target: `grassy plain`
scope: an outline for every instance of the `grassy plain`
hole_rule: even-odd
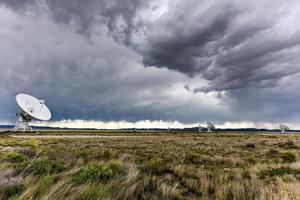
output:
[[[15,138],[6,134],[0,136],[0,199],[44,199],[51,200],[62,199],[81,199],[85,200],[102,199],[150,199],[154,200],[171,199],[243,199],[247,200],[256,199],[300,199],[300,134],[249,134],[217,133],[213,134],[201,133],[154,133],[98,132],[94,131],[84,132],[75,132],[41,131],[38,135],[70,135],[74,134],[107,136],[111,135],[122,137],[103,138]]]

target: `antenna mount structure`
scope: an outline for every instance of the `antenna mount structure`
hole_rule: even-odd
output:
[[[31,118],[23,114],[21,110],[18,110],[20,111],[16,113],[17,119],[16,124],[14,130],[17,131],[24,131],[28,130],[31,131],[32,129],[30,125],[29,124],[30,120],[31,122]]]
[[[198,132],[202,132],[202,126],[199,124],[198,128]]]
[[[215,126],[210,122],[207,122],[207,132],[213,132],[211,131],[215,130]]]
[[[17,107],[18,105],[18,111],[16,114],[17,118],[16,125],[14,129],[16,131],[31,131],[32,129],[29,124],[30,121],[35,119],[36,120],[46,121],[51,119],[51,114],[49,110],[45,104],[44,105],[45,101],[44,100],[40,100],[32,96],[25,94],[18,94],[16,97]]]
[[[286,131],[290,130],[289,127],[283,124],[280,124],[279,127],[281,130],[282,135],[283,134],[287,132]]]

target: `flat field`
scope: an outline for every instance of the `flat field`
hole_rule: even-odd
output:
[[[111,132],[74,132],[42,131],[27,138],[22,135],[13,136],[8,134],[0,134],[0,199],[46,199],[50,200],[81,199],[85,200],[102,199],[150,199],[154,200],[171,199],[279,199],[300,199],[300,134],[290,134],[282,135],[278,134],[236,133],[216,133],[212,134],[202,133],[133,133]],[[88,137],[71,137],[76,134],[89,135]],[[41,137],[45,134],[49,137]],[[64,138],[65,134],[70,136]]]

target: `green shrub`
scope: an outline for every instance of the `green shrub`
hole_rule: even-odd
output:
[[[246,158],[247,159],[245,160],[251,164],[256,164],[257,162],[257,160],[254,156],[250,156]]]
[[[65,164],[63,161],[59,160],[52,160],[48,158],[39,158],[41,159],[34,160],[32,164],[32,168],[35,173],[40,175],[43,174],[55,173],[59,173],[65,170],[66,168]]]
[[[283,161],[283,162],[292,163],[292,162],[296,162],[296,155],[292,152],[283,152],[285,153],[281,153],[281,157]]]
[[[277,146],[284,148],[289,149],[296,149],[299,147],[292,141],[287,141],[289,142],[281,143]]]
[[[22,185],[16,185],[9,187],[5,189],[4,194],[4,199],[14,199],[21,194],[24,188],[24,186]]]
[[[123,170],[123,163],[119,162],[120,161],[117,161],[113,162],[109,163],[111,164],[107,164],[100,162],[93,162],[84,167],[76,174],[75,175],[73,179],[77,184],[83,183],[89,180],[96,181],[104,181],[109,179],[115,175],[121,173]]]
[[[274,157],[278,157],[280,154],[281,153],[277,150],[275,149],[271,149],[267,152],[267,156]]]
[[[282,159],[283,162],[289,163],[296,162],[296,155],[292,152],[281,152],[275,149],[270,149],[268,153],[267,151],[267,156],[274,157],[272,158]]]
[[[22,154],[14,152],[10,153],[9,152],[6,156],[6,160],[7,160],[12,163],[20,163],[28,160],[27,157]]]
[[[106,149],[103,153],[103,157],[108,160],[112,158],[114,156],[114,152],[110,149]]]
[[[300,170],[298,170],[292,169],[288,167],[280,167],[282,168],[278,168],[267,170],[261,171],[259,175],[261,177],[259,178],[271,177],[278,176],[282,176],[288,174],[295,174],[300,173]]]
[[[88,154],[86,150],[84,149],[79,149],[81,150],[77,150],[76,153],[77,157],[87,158]]]
[[[122,173],[122,172],[124,168],[124,164],[120,161],[113,161],[109,163],[109,166],[112,170],[114,174],[118,174]]]
[[[166,165],[164,161],[160,158],[153,158],[149,160],[146,165],[146,170],[150,171],[151,173],[160,174],[166,170]]]

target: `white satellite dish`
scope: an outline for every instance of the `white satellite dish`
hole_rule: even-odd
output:
[[[215,130],[215,126],[210,122],[207,122],[207,132],[213,132],[211,131]]]
[[[198,132],[202,132],[202,127],[199,123]]]
[[[284,124],[280,124],[279,127],[281,129],[281,133],[285,133],[286,131],[290,130],[289,127],[288,127],[285,125]]]
[[[40,100],[30,95],[26,94],[17,94],[16,99],[17,105],[19,110],[17,114],[17,120],[15,128],[15,130],[22,130],[26,131],[27,130],[31,130],[31,128],[28,123],[33,119],[37,120],[46,121],[51,119],[51,113],[47,106],[46,107],[45,102],[44,100]]]

